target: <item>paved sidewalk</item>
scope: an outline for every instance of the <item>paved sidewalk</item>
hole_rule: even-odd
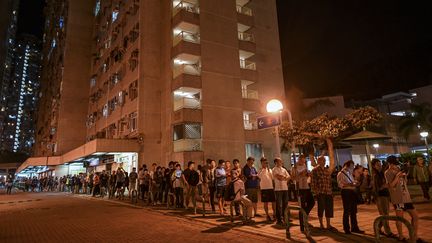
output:
[[[228,216],[222,217],[217,214],[212,214],[208,211],[205,217],[202,216],[202,210],[198,209],[198,214],[194,215],[192,210],[176,209],[167,209],[166,206],[147,206],[141,200],[134,206],[148,208],[168,216],[174,216],[182,218],[189,218],[201,222],[206,223],[212,226],[209,230],[217,232],[224,232],[233,230],[261,235],[280,240],[286,240],[286,232],[285,228],[266,221],[265,217],[260,217],[254,218],[255,223],[251,225],[243,225],[238,217],[232,224]],[[367,233],[363,235],[356,235],[358,234],[347,235],[343,233],[335,233],[319,230],[319,222],[317,216],[317,209],[316,204],[312,211],[309,220],[312,225],[317,227],[312,229],[311,233],[313,241],[320,242],[324,241],[339,242],[353,241],[354,242],[374,242],[373,222],[379,215],[375,204],[369,205],[360,205],[358,216],[359,227]],[[424,202],[416,188],[412,188],[415,206],[419,213],[420,218],[419,237],[429,242],[432,242],[432,202]],[[293,223],[296,225],[291,228],[291,240],[295,242],[309,242],[305,235],[301,232],[298,226],[298,213],[293,210]],[[342,231],[342,218],[343,210],[340,196],[335,196],[334,203],[335,217],[332,221],[333,226]],[[130,205],[130,201],[109,200],[105,198],[101,200],[105,200],[115,203],[126,204]],[[393,239],[382,238],[380,242],[398,242]],[[264,215],[264,211],[261,204],[259,204],[258,214]],[[99,198],[94,198],[84,195],[76,195],[79,197],[89,198],[92,200],[100,200]],[[394,223],[391,223],[391,228],[395,234],[397,231]],[[297,205],[297,202],[290,202],[289,205]],[[405,237],[408,237],[408,232],[404,229]],[[409,220],[408,213],[405,217]],[[394,211],[391,211],[391,215],[394,215]],[[206,205],[207,210],[210,205]],[[203,204],[198,203],[199,207]],[[228,205],[227,209],[229,213]]]
[[[68,193],[19,193],[11,195],[3,195],[0,190],[0,215],[8,214],[8,208],[27,207],[26,205],[38,204],[43,203],[40,201],[52,197],[63,197],[66,201],[72,197],[82,199],[96,203],[105,203],[101,205],[116,204],[138,209],[144,208],[148,212],[158,213],[169,221],[169,217],[175,217],[182,220],[188,219],[192,222],[207,224],[205,232],[212,233],[224,233],[233,232],[253,234],[259,236],[264,236],[269,239],[278,240],[286,240],[286,235],[285,228],[272,224],[267,223],[264,217],[259,217],[255,218],[255,224],[246,226],[241,224],[239,218],[233,223],[230,222],[229,217],[222,217],[216,214],[208,214],[204,217],[200,214],[194,215],[192,211],[171,209],[167,209],[166,206],[146,206],[141,200],[135,205],[128,200],[121,201],[116,199],[111,200],[106,198],[102,199],[80,194],[76,195]],[[344,242],[348,241],[357,242],[374,242],[373,227],[373,222],[378,215],[377,210],[375,205],[360,205],[358,217],[360,228],[366,231],[366,235],[346,235],[342,233],[332,233],[314,228],[312,231],[312,240],[318,242],[326,241],[335,242]],[[421,202],[422,200],[414,187],[413,189],[414,201],[417,202],[415,206],[419,213],[420,221],[419,236],[429,242],[432,242],[432,208],[430,202]],[[335,217],[332,221],[333,225],[340,230],[342,230],[342,204],[339,196],[335,196]],[[298,226],[291,227],[291,240],[294,242],[308,242],[309,240],[300,231]],[[310,223],[315,226],[319,226],[318,220],[315,207],[311,213],[310,218]],[[382,238],[382,242],[395,242],[395,240]],[[263,207],[259,207],[259,214],[264,215]],[[293,223],[297,223],[297,213],[295,213]],[[393,223],[392,224],[393,232],[397,232]],[[290,205],[296,205],[296,202],[290,202]],[[407,231],[404,236],[408,236]]]

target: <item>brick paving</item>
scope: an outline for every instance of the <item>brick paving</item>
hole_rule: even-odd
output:
[[[249,226],[242,225],[238,219],[233,224],[227,219],[214,214],[208,214],[205,218],[201,214],[195,215],[190,211],[169,209],[161,206],[147,207],[141,201],[136,205],[130,204],[127,200],[123,201],[94,198],[84,195],[74,195],[63,193],[20,193],[9,196],[0,195],[0,242],[65,242],[81,240],[88,242],[129,242],[143,240],[154,242],[170,242],[174,240],[183,240],[187,242],[218,242],[228,240],[235,242],[250,242],[256,240],[262,242],[284,240],[286,236],[284,228],[271,224],[267,224],[264,217],[255,218],[256,223]],[[323,232],[316,228],[312,229],[312,241],[319,242],[373,242],[373,221],[378,215],[375,205],[360,205],[358,215],[360,228],[366,231],[366,235],[347,235],[340,233]],[[422,202],[416,188],[412,188],[415,204],[420,216],[420,222],[419,237],[432,243],[432,208],[430,202]],[[332,222],[336,228],[342,230],[342,206],[340,196],[335,196],[335,217]],[[291,230],[291,242],[310,242],[300,231],[298,226],[294,226]],[[319,225],[315,207],[311,213],[310,223],[315,226]],[[192,232],[192,237],[184,237],[183,231],[188,231]],[[394,242],[396,241],[382,238],[381,242]],[[259,207],[259,213],[263,214],[263,209]],[[397,232],[392,222],[393,232]],[[296,215],[293,223],[297,222]],[[169,227],[173,231],[166,231]]]

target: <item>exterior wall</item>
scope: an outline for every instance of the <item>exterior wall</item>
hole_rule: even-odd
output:
[[[46,17],[46,22],[43,63],[43,67],[41,86],[41,98],[38,111],[36,142],[34,149],[34,156],[49,156],[60,155],[84,143],[86,134],[85,119],[87,112],[90,69],[92,21],[94,0],[49,0],[45,9]]]

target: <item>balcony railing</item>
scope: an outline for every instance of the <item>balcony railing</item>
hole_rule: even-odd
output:
[[[200,139],[182,139],[173,142],[174,146],[174,152],[183,152],[198,151],[202,151],[202,140]]]
[[[258,91],[247,89],[242,89],[242,98],[247,99],[259,99],[258,95]]]
[[[185,97],[183,98],[174,100],[174,111],[176,111],[184,108],[195,109],[201,109],[201,102],[199,99],[193,98],[189,98]]]
[[[199,44],[200,42],[200,37],[199,33],[193,33],[185,31],[182,31],[174,37],[173,42],[173,46],[177,45],[180,41],[184,41],[188,42],[195,43]]]
[[[243,32],[238,32],[238,39],[242,41],[254,42],[252,43],[256,42],[255,41],[254,35],[249,33]]]
[[[239,5],[238,4],[236,8],[238,13],[249,16],[253,16],[252,8],[251,10],[250,8],[243,6]]]
[[[199,6],[196,4],[191,3],[186,1],[180,1],[177,5],[173,7],[173,16],[175,16],[179,11],[184,10],[188,12],[195,13],[199,14]]]
[[[240,67],[241,69],[256,70],[256,63],[251,61],[240,59]]]
[[[182,64],[174,66],[173,73],[173,78],[174,78],[182,74],[188,74],[198,76],[202,75],[201,74],[201,67],[197,64]]]
[[[244,129],[247,130],[256,130],[257,128],[257,124],[249,121],[250,120],[244,120]]]

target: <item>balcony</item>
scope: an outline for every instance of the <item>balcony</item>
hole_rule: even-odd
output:
[[[254,62],[242,59],[240,59],[240,68],[243,69],[256,71],[256,63]]]
[[[175,46],[182,41],[199,44],[200,42],[200,37],[199,33],[193,33],[185,31],[181,31],[181,32],[175,35],[173,39],[173,46]]]
[[[198,151],[202,151],[202,139],[183,139],[172,142],[174,146],[173,151],[176,152],[185,152]]]
[[[253,16],[253,14],[252,9],[249,8],[244,6],[238,5],[236,7],[237,13],[248,16]]]
[[[244,129],[247,130],[257,130],[258,128],[257,124],[256,122],[252,122],[245,120],[244,121]]]
[[[175,65],[173,69],[173,78],[175,78],[180,75],[185,74],[197,76],[200,76],[201,74],[201,68],[199,64],[177,64],[179,65]]]
[[[190,13],[199,14],[199,7],[197,2],[189,1],[174,1],[173,12],[173,16],[182,11],[185,11]]]
[[[239,30],[238,35],[238,39],[241,41],[245,41],[255,43],[255,40],[254,35],[246,32],[240,32]]]
[[[258,95],[258,91],[254,90],[246,89],[242,89],[242,98],[245,99],[254,99],[258,100],[259,99]]]

